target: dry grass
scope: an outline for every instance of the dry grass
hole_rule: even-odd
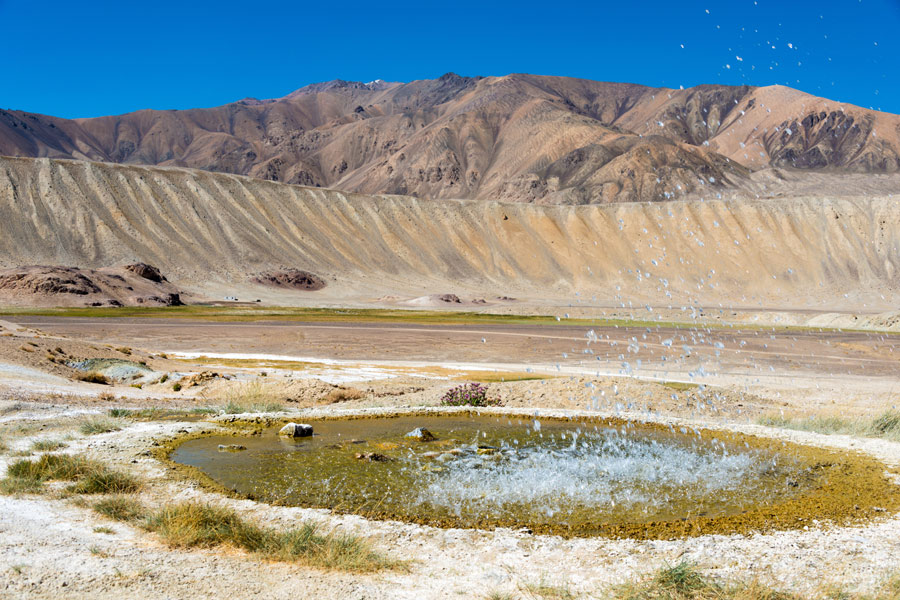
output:
[[[693,390],[699,387],[699,384],[681,382],[671,381],[666,381],[664,382],[660,382],[660,385],[673,390],[682,392],[685,391]]]
[[[229,386],[218,398],[224,402],[220,410],[227,414],[235,414],[259,412],[278,412],[284,410],[282,389],[278,384],[265,384],[257,380],[241,384]]]
[[[535,381],[539,380],[552,379],[552,376],[544,375],[540,375],[524,372],[485,372],[471,371],[462,374],[454,379],[464,381],[473,381],[481,383],[498,383],[524,381]]]
[[[565,583],[552,583],[543,577],[536,583],[527,583],[520,585],[520,589],[529,600],[574,600],[579,596],[571,590],[569,585]]]
[[[799,596],[780,592],[757,583],[723,584],[706,577],[700,573],[694,565],[683,561],[677,565],[663,568],[648,579],[612,588],[610,597],[623,600],[800,600]]]
[[[48,452],[57,450],[66,446],[67,444],[61,440],[51,439],[35,440],[31,446],[31,450],[37,452]]]
[[[90,435],[117,431],[122,428],[122,424],[120,420],[102,416],[91,417],[83,421],[79,427],[79,431],[86,435]]]
[[[325,403],[331,404],[361,399],[365,397],[365,393],[355,388],[337,388],[330,391],[322,400]]]
[[[207,407],[197,407],[188,409],[150,407],[141,409],[113,408],[108,410],[107,415],[113,419],[127,419],[145,421],[161,420],[171,417],[214,414],[218,412],[215,408]]]
[[[76,380],[91,383],[105,385],[109,385],[110,381],[108,377],[97,371],[87,371],[89,372],[77,373],[72,377]]]
[[[222,546],[233,546],[267,559],[289,562],[297,562],[316,567],[356,572],[369,572],[383,569],[400,568],[405,564],[387,558],[374,550],[368,541],[358,536],[334,534],[324,535],[318,533],[315,525],[306,523],[297,528],[281,530],[261,527],[247,521],[231,509],[193,502],[170,505],[155,511],[148,511],[132,498],[117,495],[94,504],[95,510],[115,520],[131,522],[157,534],[172,548],[212,548]]]
[[[693,564],[682,562],[677,565],[663,568],[650,577],[639,581],[615,587],[609,590],[605,597],[617,600],[806,600],[810,598],[825,598],[829,600],[900,600],[900,575],[895,575],[884,582],[878,590],[871,594],[859,594],[846,591],[836,587],[823,587],[810,597],[776,590],[756,580],[748,582],[720,582],[703,575]]]
[[[100,500],[93,505],[95,511],[114,520],[126,522],[136,521],[141,518],[146,514],[146,510],[140,502],[131,496],[119,495],[114,495]]]
[[[109,469],[105,465],[78,455],[46,454],[35,460],[19,460],[8,466],[6,478],[0,482],[0,490],[7,494],[18,493],[34,493],[42,491],[44,483],[48,481],[73,481],[72,485],[67,488],[68,492],[80,494],[121,493],[133,492],[140,488],[140,482],[130,475]]]
[[[894,441],[900,441],[900,411],[891,409],[874,418],[857,418],[814,416],[802,417],[767,416],[760,419],[759,423],[767,426],[829,434],[841,434],[857,436],[882,438]]]

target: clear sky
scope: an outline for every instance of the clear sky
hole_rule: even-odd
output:
[[[438,2],[397,0],[387,2],[179,0],[58,1],[0,0],[0,106],[66,117],[100,116],[147,108],[165,109],[215,106],[247,97],[278,98],[306,84],[333,79],[406,81],[437,77],[449,71],[471,76],[522,72],[675,87],[706,83],[766,85],[783,84],[821,96],[900,114],[900,0],[740,0],[696,2],[692,0],[585,2],[459,0]]]

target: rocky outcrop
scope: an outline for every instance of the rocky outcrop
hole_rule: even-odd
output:
[[[287,269],[285,270],[265,272],[255,275],[252,280],[256,283],[269,286],[286,289],[313,291],[323,289],[326,285],[325,280],[317,275],[304,270],[294,269]]]
[[[134,263],[136,264],[127,265],[123,268],[134,273],[140,277],[159,283],[167,281],[157,268],[143,263]]]
[[[11,304],[67,306],[119,307],[124,306],[178,306],[183,304],[181,293],[161,275],[158,269],[144,264],[98,269],[84,269],[60,266],[25,266],[0,270],[0,302]]]

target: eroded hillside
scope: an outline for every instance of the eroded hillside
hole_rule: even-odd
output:
[[[885,310],[897,302],[900,220],[896,199],[884,197],[645,203],[576,207],[461,201],[426,201],[400,196],[364,196],[194,170],[38,159],[0,159],[0,267],[40,264],[96,268],[142,262],[157,266],[180,289],[218,297],[241,293],[285,303],[346,299],[373,299],[392,294],[406,298],[448,292],[491,298],[502,295],[563,300],[686,306],[690,304],[827,308],[845,305]],[[328,285],[319,291],[282,290],[253,283],[260,273],[280,269],[301,269],[321,277]]]

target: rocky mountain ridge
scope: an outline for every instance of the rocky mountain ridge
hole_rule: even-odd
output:
[[[680,90],[567,78],[516,74],[499,77],[463,77],[450,73],[436,79],[406,83],[333,81],[306,86],[282,98],[266,100],[247,99],[215,108],[174,111],[144,110],[123,115],[73,120],[0,109],[0,155],[65,158],[132,164],[178,166],[245,175],[275,181],[365,193],[401,194],[421,197],[578,204],[716,196],[726,190],[745,187],[751,171],[768,168],[865,173],[900,172],[900,117],[818,98],[790,88],[706,85]]]

